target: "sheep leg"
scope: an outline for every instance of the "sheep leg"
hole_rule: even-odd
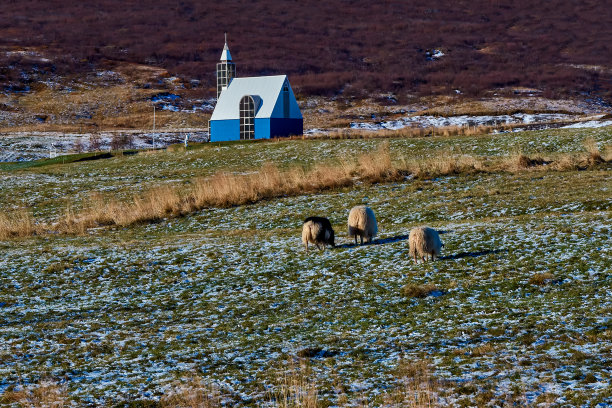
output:
[[[415,264],[418,264],[416,252],[413,257],[414,259]]]
[[[321,248],[318,242],[317,241],[316,245],[319,250],[321,250]]]
[[[360,240],[362,246],[364,242],[363,238],[363,235],[360,235]]]
[[[308,241],[306,241],[305,244],[306,251],[308,254]]]
[[[357,236],[357,235],[354,236],[355,240],[355,245],[356,247],[358,243]]]
[[[426,263],[427,261],[427,255],[423,255],[422,257],[423,263]]]

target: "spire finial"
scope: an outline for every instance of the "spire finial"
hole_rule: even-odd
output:
[[[221,61],[231,61],[231,56],[227,42],[227,32],[225,32],[225,42],[221,57]]]

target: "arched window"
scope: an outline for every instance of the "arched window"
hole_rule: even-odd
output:
[[[241,98],[240,105],[240,139],[254,139],[255,133],[254,128],[255,106],[254,100],[251,96],[247,95]]]

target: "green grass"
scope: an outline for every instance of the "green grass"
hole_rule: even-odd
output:
[[[307,349],[328,351],[324,357],[308,357],[323,401],[335,402],[334,382],[340,380],[350,398],[366,397],[372,406],[380,406],[401,358],[430,361],[434,376],[443,384],[439,404],[460,406],[547,403],[564,406],[611,404],[609,387],[612,356],[610,223],[612,202],[609,167],[591,170],[471,174],[357,187],[308,196],[284,197],[246,206],[204,210],[190,216],[126,228],[96,229],[83,236],[48,236],[0,242],[0,388],[50,378],[66,385],[76,403],[110,406],[126,401],[152,401],[176,380],[195,374],[218,385],[231,406],[258,406],[289,358],[296,358]],[[78,207],[90,191],[127,198],[135,193],[163,183],[180,183],[221,170],[252,171],[266,161],[309,167],[319,160],[339,160],[352,152],[371,151],[380,140],[300,141],[215,146],[206,144],[191,150],[137,155],[0,172],[2,206],[29,206],[35,214],[54,218],[68,201]],[[479,156],[502,156],[513,152],[517,143],[525,152],[552,154],[583,151],[582,140],[589,134],[601,144],[610,144],[610,130],[562,130],[468,138],[389,140],[393,157],[421,157],[459,149]],[[409,257],[407,235],[415,225],[429,225],[442,232],[443,250],[439,261],[416,265]],[[365,203],[375,210],[380,232],[374,245],[354,248],[347,236],[346,221],[351,206]],[[300,240],[302,219],[312,215],[328,216],[336,230],[338,248],[304,253]],[[433,284],[443,292],[440,296],[413,297],[402,292],[407,284],[417,288]],[[533,275],[551,273],[555,278],[534,285]]]
[[[13,162],[6,162],[0,163],[0,170],[3,171],[10,172],[18,170],[23,170],[56,165],[62,165],[85,161],[109,158],[113,157],[117,153],[99,152],[91,152],[87,153],[82,153],[58,156],[54,158],[31,161]]]

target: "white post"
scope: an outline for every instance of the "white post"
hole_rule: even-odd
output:
[[[153,122],[153,132],[155,132],[156,122],[156,106],[154,103]],[[153,146],[153,149],[155,149],[155,133],[153,133],[153,138],[152,142]]]

